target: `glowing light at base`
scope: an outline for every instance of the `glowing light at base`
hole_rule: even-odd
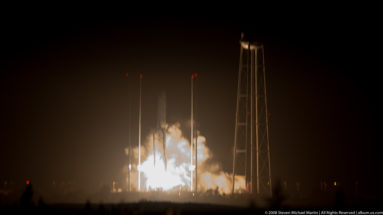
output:
[[[141,148],[141,158],[142,160],[140,168],[141,172],[141,190],[144,186],[145,191],[156,190],[167,191],[178,190],[190,191],[191,171],[193,169],[193,177],[195,177],[195,159],[192,166],[190,163],[190,153],[191,147],[190,143],[182,134],[179,124],[175,124],[171,126],[166,126],[167,130],[166,137],[166,157],[167,163],[164,162],[164,148],[161,137],[155,135],[154,141],[155,147],[153,147],[153,133],[149,134]],[[232,183],[232,174],[227,173],[222,170],[219,164],[212,161],[213,156],[206,144],[206,139],[202,136],[197,136],[197,144],[198,162],[197,166],[198,172],[197,178],[198,182],[198,192],[203,192],[209,190],[216,190],[221,194],[227,194],[231,193]],[[125,171],[131,170],[131,187],[138,187],[137,181],[138,171],[137,167],[138,155],[138,146],[130,152],[127,147],[125,150],[126,154],[132,153],[133,159],[133,165],[125,167]],[[244,192],[245,188],[245,180],[243,176],[236,176],[236,187],[234,188],[236,192]]]

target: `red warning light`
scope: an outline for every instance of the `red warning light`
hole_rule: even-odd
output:
[[[26,184],[29,185],[30,184],[30,180],[26,180]]]
[[[126,73],[125,76],[128,77],[128,73]]]
[[[142,74],[140,74],[140,78],[142,79]]]
[[[197,77],[197,73],[195,73],[194,76]]]
[[[192,79],[194,79],[194,74],[192,74]]]

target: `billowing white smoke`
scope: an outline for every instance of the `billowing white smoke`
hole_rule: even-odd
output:
[[[158,136],[155,136],[155,147],[153,147],[153,134],[148,135],[147,139],[141,148],[141,187],[142,190],[161,190],[165,191],[178,190],[190,190],[190,170],[195,168],[190,165],[190,153],[191,147],[190,143],[182,134],[179,123],[167,127],[166,142],[166,167],[164,160],[164,152],[162,142]],[[218,163],[211,162],[212,154],[206,144],[206,139],[202,136],[198,136],[197,140],[198,144],[197,150],[198,164],[198,191],[206,191],[210,189],[217,190],[222,194],[226,194],[231,193],[232,183],[232,175],[223,171]],[[138,147],[134,147],[131,153],[128,149],[125,149],[126,154],[133,153],[133,162],[131,172],[131,181],[132,187],[137,188],[138,174],[137,164],[138,162]],[[236,176],[236,191],[245,189],[245,180],[243,176]],[[192,175],[195,175],[194,170]]]

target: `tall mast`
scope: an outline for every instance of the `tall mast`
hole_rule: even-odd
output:
[[[197,152],[198,146],[198,132],[196,123],[193,123],[194,128],[194,139],[195,157],[195,191],[197,194],[198,184],[198,150]],[[197,113],[196,115],[195,111],[196,113],[194,106],[197,106],[197,104],[195,104],[194,100],[196,96],[194,93],[194,82],[196,82],[197,77],[197,73],[195,73],[194,76],[195,79],[193,83],[193,98],[192,96],[193,102],[193,118],[196,118]]]
[[[259,167],[260,169],[259,161],[260,163],[259,154],[259,116],[260,118],[259,109],[259,104],[258,80],[258,60],[257,62],[258,56],[258,49],[256,46],[254,53],[254,57],[255,67],[254,65],[255,73],[255,84],[254,82],[255,90],[255,122],[256,136],[255,134],[256,140],[256,191],[258,195],[260,192],[260,182]]]
[[[138,137],[139,141],[139,145],[138,166],[138,191],[142,190],[141,189],[141,117],[142,95],[142,74],[140,74],[139,87],[139,132]]]
[[[128,160],[129,164],[128,169],[128,190],[130,193],[131,189],[131,174],[132,152],[132,145],[131,140],[132,140],[131,136],[132,134],[131,130],[132,124],[132,106],[131,101],[132,103],[131,94],[129,80],[128,81],[128,95],[129,109],[129,113],[128,130],[128,147],[129,151],[128,156]],[[128,73],[126,73],[125,76],[128,77]]]
[[[193,100],[193,88],[194,74],[192,74],[191,81],[191,128],[190,151],[190,191],[193,191],[193,152],[194,134],[194,125]]]

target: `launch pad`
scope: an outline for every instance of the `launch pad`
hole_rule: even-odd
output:
[[[264,62],[264,50],[262,45],[243,40],[243,34],[240,43],[240,63],[238,75],[238,85],[233,156],[233,173],[224,172],[218,164],[208,164],[207,160],[211,158],[212,154],[206,144],[206,138],[199,134],[196,121],[195,83],[197,82],[197,73],[193,73],[190,78],[190,138],[185,138],[177,124],[169,125],[166,120],[166,96],[164,92],[159,95],[157,109],[157,125],[142,142],[142,93],[143,75],[139,74],[138,146],[136,147],[130,142],[129,147],[126,151],[129,158],[128,179],[128,191],[143,192],[147,195],[155,197],[158,190],[179,193],[169,196],[178,196],[176,199],[182,196],[194,196],[200,193],[204,195],[209,190],[216,190],[216,194],[223,195],[242,193],[256,194],[263,197],[271,196],[271,180],[267,102],[266,91],[266,82]],[[239,153],[244,152],[243,157]],[[160,195],[164,197],[165,193]]]

